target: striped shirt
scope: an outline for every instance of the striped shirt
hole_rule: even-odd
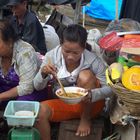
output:
[[[83,59],[82,66],[81,64],[79,72],[78,73],[77,71],[77,75],[74,75],[74,77],[76,76],[77,78],[78,74],[80,71],[84,69],[90,69],[95,75],[97,79],[99,79],[101,86],[101,88],[96,88],[91,90],[92,94],[92,100],[93,102],[97,101],[101,99],[103,99],[110,96],[112,92],[111,93],[111,89],[108,85],[107,87],[105,73],[106,67],[104,63],[95,53],[91,52],[87,51],[89,50],[84,50],[83,55],[82,54]],[[46,87],[47,83],[50,79],[50,76],[48,76],[44,79],[42,78],[41,73],[41,68],[48,63],[48,58],[51,59],[52,63],[56,66],[58,70],[62,68],[60,67],[63,67],[63,60],[61,49],[61,47],[59,46],[45,54],[45,58],[43,62],[39,71],[34,79],[34,85],[37,90],[38,90],[42,89]],[[69,77],[64,77],[67,78]],[[70,74],[69,76],[71,76]]]

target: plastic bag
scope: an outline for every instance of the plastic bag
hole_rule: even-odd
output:
[[[123,18],[123,19],[112,21],[111,21],[105,30],[105,32],[110,32],[114,31],[119,32],[134,31],[140,31],[140,23],[134,20],[127,18]]]
[[[99,56],[101,56],[102,51],[100,47],[97,43],[98,39],[101,38],[102,35],[98,29],[94,28],[89,30],[88,29],[87,43],[91,45],[92,50],[90,50],[94,52]]]
[[[105,61],[108,65],[113,64],[111,63],[116,62],[119,55],[119,50],[120,50],[123,39],[124,38],[119,37],[116,32],[112,32],[107,35],[99,39],[98,43],[103,51],[103,55],[102,56]]]
[[[47,47],[47,51],[49,51],[56,47],[56,46],[60,45],[60,42],[59,37],[55,31],[55,29],[50,25],[44,25],[43,27],[45,38],[45,42]]]
[[[73,23],[72,19],[71,19],[65,15],[63,14],[62,14],[55,9],[52,11],[51,17],[50,15],[49,19],[46,21],[45,25],[46,24],[53,26],[60,39],[61,39],[63,30],[68,26],[68,25]]]
[[[123,40],[124,39],[116,35],[118,34],[116,32],[112,32],[107,35],[99,39],[99,42],[98,42],[101,48],[105,50],[112,51],[116,51],[120,49],[121,48],[121,44]]]
[[[129,39],[133,37],[134,38],[140,38],[135,36],[137,35],[128,35],[121,39],[120,38],[120,37],[116,35],[119,32],[127,32],[132,31],[130,32],[136,31],[140,31],[140,23],[136,21],[129,18],[121,18],[123,19],[111,21],[105,30],[104,37],[101,42],[100,45],[101,48],[104,49],[103,55],[103,59],[107,62],[106,63],[110,65],[111,63],[116,62],[119,56],[119,52],[121,47],[122,47],[122,41],[124,46],[125,42],[122,40],[125,38],[129,38]]]

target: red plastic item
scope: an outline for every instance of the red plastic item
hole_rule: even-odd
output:
[[[118,36],[116,32],[112,32],[107,35],[101,38],[98,43],[99,43],[100,47],[103,49],[110,51],[116,51],[120,49],[123,41],[123,38]]]

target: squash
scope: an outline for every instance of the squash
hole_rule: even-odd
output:
[[[140,66],[134,66],[130,68],[125,71],[124,72],[122,75],[122,83],[124,86],[125,87],[128,89],[136,91],[140,91]]]
[[[121,79],[122,74],[124,70],[122,65],[119,63],[115,62],[113,63],[109,66],[108,71],[109,73],[107,74],[109,74],[112,81],[115,82],[115,83],[120,81]]]

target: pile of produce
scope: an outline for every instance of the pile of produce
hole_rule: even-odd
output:
[[[107,63],[109,65],[106,71],[106,79],[108,84],[112,89],[113,93],[118,97],[119,101],[120,104],[126,108],[127,108],[131,115],[136,116],[140,116],[140,107],[139,109],[140,103],[140,35],[127,35],[123,37],[123,42],[121,39],[121,45],[117,50],[113,49],[114,53],[116,51],[118,52],[115,59],[114,60],[111,64]]]
[[[126,88],[130,90],[137,91],[139,91],[140,93],[140,67],[139,65],[131,66],[133,67],[124,66],[120,63],[116,62],[114,63],[112,63],[108,68],[106,71],[106,75],[108,84],[114,84],[119,83]]]

